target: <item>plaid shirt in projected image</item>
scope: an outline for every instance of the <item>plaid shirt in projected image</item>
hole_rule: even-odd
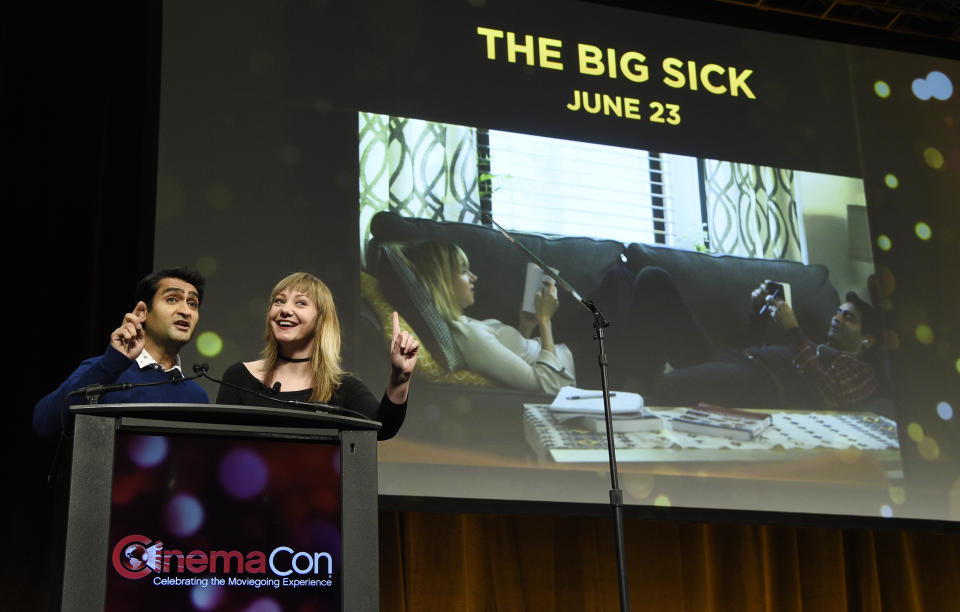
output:
[[[818,346],[806,340],[795,345],[793,352],[793,361],[803,377],[813,384],[824,408],[831,410],[850,410],[865,401],[873,394],[877,387],[876,373],[871,365],[852,355],[836,351],[823,345]]]

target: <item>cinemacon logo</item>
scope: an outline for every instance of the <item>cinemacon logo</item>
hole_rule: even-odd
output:
[[[163,543],[142,535],[129,535],[119,540],[113,549],[111,557],[114,569],[122,576],[129,579],[139,579],[155,573],[265,574],[269,571],[278,576],[284,577],[292,574],[332,576],[332,556],[326,552],[296,552],[288,546],[278,546],[268,553],[258,550],[243,553],[239,551],[213,550],[209,551],[195,550],[186,552],[175,549],[164,549]]]

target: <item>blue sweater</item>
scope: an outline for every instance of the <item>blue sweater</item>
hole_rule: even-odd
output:
[[[63,401],[70,392],[93,384],[140,383],[161,381],[170,379],[170,373],[148,368],[142,370],[135,361],[130,359],[109,345],[102,356],[85,360],[57,389],[40,400],[35,406],[33,416],[33,428],[37,435],[44,438],[50,438],[58,434],[69,418]],[[194,381],[182,380],[176,383],[104,393],[99,399],[99,403],[210,403],[206,392]],[[69,401],[70,405],[87,403],[83,396],[72,396]]]

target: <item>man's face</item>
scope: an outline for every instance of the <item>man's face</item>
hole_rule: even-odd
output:
[[[188,282],[175,278],[164,278],[159,282],[151,307],[146,314],[144,325],[145,333],[148,341],[160,347],[181,347],[189,341],[196,327],[199,316],[199,297],[195,287]]]
[[[848,302],[839,306],[836,313],[832,319],[828,333],[828,344],[842,351],[854,353],[866,347],[865,342],[869,343],[868,337],[863,333],[861,317],[859,312],[854,304]]]

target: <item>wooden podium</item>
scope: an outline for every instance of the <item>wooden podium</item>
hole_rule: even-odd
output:
[[[271,599],[281,609],[319,601],[321,609],[378,610],[377,435],[380,422],[298,409],[243,406],[167,404],[108,404],[71,407],[75,420],[62,600],[62,610],[151,609],[216,609],[221,602],[236,610],[258,599]]]

